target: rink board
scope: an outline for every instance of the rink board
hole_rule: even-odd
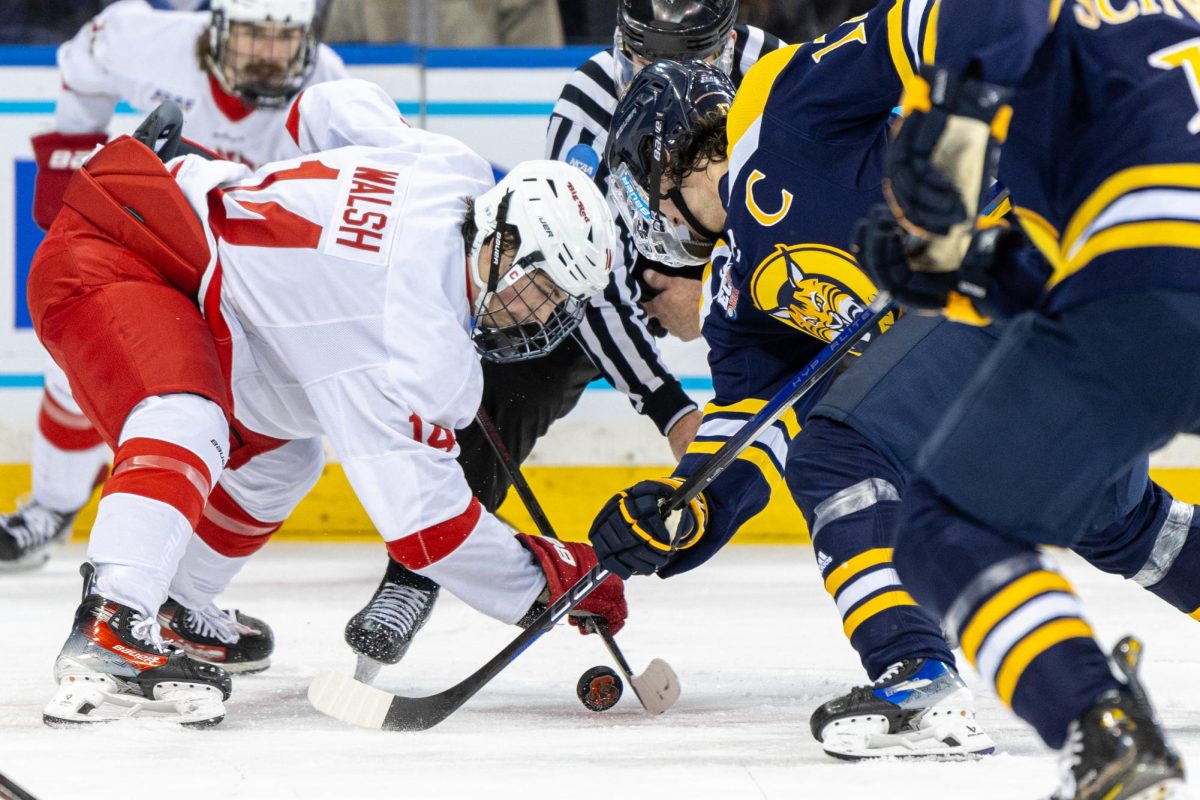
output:
[[[526,477],[561,538],[583,542],[595,513],[614,492],[637,481],[664,476],[669,468],[662,466],[532,466],[525,469]],[[339,464],[329,464],[314,490],[305,498],[275,538],[305,541],[372,540],[377,534],[349,485]],[[733,541],[740,544],[796,544],[809,542],[807,525],[786,491],[775,491],[767,508],[747,523]],[[1152,470],[1151,476],[1180,499],[1200,504],[1200,470],[1160,468]],[[0,464],[0,508],[10,508],[19,494],[10,487],[29,485],[28,465]],[[519,531],[538,530],[512,490],[498,513]],[[84,538],[95,516],[96,495],[76,520],[75,537]]]
[[[352,74],[382,84],[413,123],[463,139],[503,171],[524,159],[542,157],[547,117],[565,79],[591,52],[588,48],[540,49],[423,50],[406,46],[338,47]],[[0,510],[6,510],[29,486],[27,466],[45,356],[30,327],[23,289],[29,261],[41,237],[29,215],[34,175],[29,136],[51,128],[58,83],[52,47],[0,47],[0,243],[0,343]],[[647,419],[632,412],[625,397],[605,385],[596,385],[586,391],[578,409],[556,425],[531,456],[528,476],[553,522],[568,538],[583,536],[594,512],[613,492],[637,480],[667,474],[670,453]],[[351,538],[374,535],[339,466],[331,464],[321,482],[284,527],[283,536]],[[779,491],[767,509],[747,525],[736,541],[770,543],[807,540],[804,523],[787,494]],[[1194,439],[1180,439],[1155,461],[1167,486],[1191,500],[1200,499],[1200,448]],[[711,398],[703,344],[659,340],[666,360],[698,403]],[[119,106],[110,133],[130,132],[141,116],[125,105]],[[510,500],[502,512],[522,528],[532,528],[518,504]],[[79,519],[80,530],[91,524],[92,506]]]

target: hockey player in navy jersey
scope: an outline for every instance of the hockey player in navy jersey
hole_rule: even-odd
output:
[[[773,393],[778,384],[805,365],[822,342],[806,335],[826,324],[821,339],[831,338],[875,291],[847,250],[855,220],[840,215],[862,213],[880,192],[886,148],[884,125],[891,108],[886,80],[900,84],[893,58],[887,30],[914,31],[890,2],[819,41],[767,59],[744,83],[726,120],[702,112],[721,108],[719,99],[704,107],[682,88],[694,65],[656,65],[660,82],[636,81],[616,117],[613,141],[626,144],[611,166],[627,191],[626,213],[651,210],[653,120],[669,106],[672,91],[696,107],[690,117],[664,115],[664,194],[658,200],[667,224],[643,224],[644,248],[704,255],[697,228],[721,228],[726,242],[716,244],[704,322],[718,394],[693,447],[675,476],[687,475]],[[761,474],[782,471],[812,530],[824,581],[843,615],[846,631],[878,685],[827,704],[813,716],[814,734],[836,755],[873,755],[929,738],[933,720],[921,720],[922,701],[888,690],[930,667],[954,663],[938,650],[891,565],[893,529],[900,497],[921,445],[948,405],[996,340],[996,332],[910,315],[900,320],[823,394],[819,389],[797,414],[809,414],[800,436],[795,419],[785,418],[729,468],[684,518],[687,547],[671,555],[651,540],[669,537],[655,513],[658,498],[671,492],[669,482],[644,482],[613,498],[597,519],[591,534],[605,564],[620,574],[654,572],[666,576],[701,564],[764,504],[771,488]],[[1181,609],[1200,564],[1155,557],[1162,545],[1187,536],[1192,510],[1147,480],[1144,460],[1128,468],[1123,481],[1109,485],[1083,519],[1092,532],[1075,546],[1098,567],[1130,577]],[[839,63],[830,56],[854,43],[858,55],[822,80],[822,68]],[[850,716],[889,732],[887,737],[846,725]],[[729,151],[706,144],[728,132]],[[927,27],[916,50],[929,54]],[[700,225],[687,223],[681,204]]]
[[[842,616],[844,630],[874,684],[828,703],[813,717],[813,732],[831,755],[853,758],[893,755],[963,755],[990,751],[993,743],[974,722],[974,700],[954,670],[954,659],[934,621],[917,607],[894,575],[887,524],[897,504],[901,475],[892,464],[866,467],[837,420],[799,428],[812,403],[785,414],[693,504],[684,524],[692,526],[684,547],[671,557],[638,531],[666,530],[651,520],[659,500],[717,449],[870,300],[876,291],[847,250],[856,219],[879,200],[888,117],[903,81],[887,42],[890,3],[837,29],[820,41],[771,53],[747,74],[737,94],[720,73],[697,63],[658,62],[636,77],[616,112],[606,158],[619,207],[642,255],[674,266],[711,264],[702,317],[716,392],[696,439],[671,480],[642,482],[608,502],[590,533],[604,564],[619,574],[655,572],[666,577],[701,565],[766,504],[772,485],[784,476],[814,532],[822,577]],[[926,320],[905,326],[917,340],[937,333]],[[904,44],[898,53],[910,76],[916,68]],[[926,19],[916,19],[900,29],[920,32]],[[832,114],[841,98],[850,98],[850,110]],[[807,149],[795,147],[796,130],[805,132]],[[865,49],[867,39],[883,46]]]
[[[876,216],[863,236],[872,270],[907,303],[974,317],[1023,307],[936,431],[906,495],[895,564],[916,597],[935,613],[1005,700],[1052,747],[1062,747],[1063,781],[1057,799],[1168,797],[1183,780],[1182,761],[1165,740],[1135,674],[1140,646],[1127,640],[1120,649],[1121,678],[1114,676],[1066,579],[1047,570],[1039,546],[1095,541],[1082,521],[1126,467],[1181,432],[1200,432],[1200,170],[1200,12],[1176,3],[1130,5],[1118,13],[1104,4],[1026,1],[1004,4],[962,0],[943,5],[938,58],[904,98],[906,116],[892,151],[889,194],[900,223]],[[1189,507],[1175,509],[1157,536],[1135,537],[1103,553],[1109,564],[1193,616],[1200,617],[1200,539]],[[1025,250],[991,246],[1005,233],[974,224],[980,179],[999,155],[999,177],[1010,187],[1025,226],[1050,267],[1043,285],[1030,292]]]

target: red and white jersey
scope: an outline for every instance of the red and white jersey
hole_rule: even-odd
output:
[[[462,228],[467,198],[480,195],[494,184],[490,164],[456,139],[408,127],[384,91],[364,81],[345,81],[309,89],[297,102],[289,126],[293,152],[310,153],[250,171],[242,166],[188,156],[169,163],[183,192],[206,225],[213,258],[200,295],[219,289],[221,310],[232,340],[232,385],[236,417],[252,430],[281,439],[300,439],[328,435],[357,494],[384,538],[390,541],[444,522],[467,509],[473,496],[455,459],[458,450],[453,431],[470,423],[482,400],[482,369],[472,340]],[[352,131],[372,146],[345,146],[341,131]]]
[[[140,0],[121,0],[107,8],[58,49],[57,60],[64,85],[56,106],[55,129],[63,133],[105,132],[119,100],[146,114],[166,100],[174,101],[184,112],[186,136],[228,159],[254,165],[287,158],[292,154],[281,134],[288,107],[273,109],[252,109],[224,92],[200,60],[211,16],[208,12],[159,11]],[[315,67],[305,86],[349,77],[341,60],[328,46],[319,45]]]

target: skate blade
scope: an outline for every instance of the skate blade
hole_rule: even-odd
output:
[[[317,673],[309,686],[307,694],[310,704],[319,712],[347,723],[366,728],[381,729],[393,699],[392,694],[365,684],[347,675],[329,671]]]
[[[886,731],[887,721],[882,716],[864,715],[856,727],[825,735],[823,745],[825,752],[832,757],[852,761],[882,758],[893,758],[943,760],[971,760],[995,753],[996,748],[990,737],[977,726],[970,712],[960,718],[952,717],[936,725],[916,730],[894,733],[878,732],[881,724]]]
[[[209,727],[220,723],[224,717],[223,695],[216,687],[193,684],[163,684],[155,687],[155,698],[149,698],[120,692],[115,681],[109,676],[72,676],[66,676],[55,695],[43,710],[43,722],[50,727],[113,722],[134,718],[167,724],[194,727]]]
[[[369,685],[374,683],[384,665],[380,662],[365,656],[359,655],[357,659],[354,677],[355,680]]]
[[[665,661],[655,658],[640,675],[629,676],[629,682],[635,693],[645,710],[652,714],[661,714],[673,706],[680,696],[681,689],[678,677],[672,668]]]

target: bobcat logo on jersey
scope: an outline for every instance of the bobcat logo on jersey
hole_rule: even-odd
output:
[[[815,244],[786,245],[777,243],[774,251],[756,267],[750,283],[751,294],[756,307],[783,323],[826,342],[833,341],[865,307],[876,292],[876,288],[859,268],[854,258],[849,253],[827,245]]]

